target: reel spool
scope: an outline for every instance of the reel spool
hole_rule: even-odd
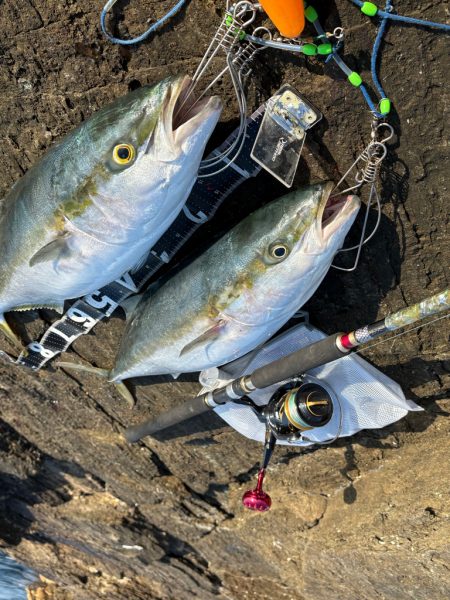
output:
[[[242,500],[244,507],[257,512],[264,512],[270,509],[272,502],[271,498],[263,489],[263,483],[267,467],[278,439],[293,441],[299,440],[305,431],[325,426],[331,419],[333,415],[333,401],[331,393],[322,385],[313,381],[304,381],[300,379],[295,379],[279,388],[272,396],[262,413],[266,420],[266,437],[263,457],[256,487],[244,493]]]
[[[323,385],[313,382],[302,383],[297,380],[284,385],[275,392],[269,402],[264,412],[268,424],[277,439],[287,439],[292,442],[301,438],[302,432],[326,425],[331,420],[333,413],[333,402],[330,394]]]

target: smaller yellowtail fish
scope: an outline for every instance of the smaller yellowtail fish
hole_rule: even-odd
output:
[[[180,76],[166,79],[152,86],[145,86],[119,99],[100,110],[54,147],[16,183],[0,206],[0,327],[10,338],[15,339],[4,318],[4,312],[33,308],[48,307],[62,311],[64,301],[91,293],[119,277],[139,262],[172,223],[182,208],[194,183],[205,146],[219,118],[221,107],[218,97],[204,98],[193,106],[183,102],[190,84],[189,78]]]
[[[173,276],[156,291],[148,290],[131,313],[113,369],[110,373],[102,372],[112,382],[119,384],[125,379],[142,376],[194,372],[225,364],[249,352],[264,343],[280,329],[313,294],[322,281],[353,222],[360,207],[359,198],[353,195],[329,198],[333,183],[319,183],[291,193],[262,207],[242,221],[188,266]],[[62,366],[74,367],[74,363],[58,363]],[[76,364],[82,370],[99,371]]]

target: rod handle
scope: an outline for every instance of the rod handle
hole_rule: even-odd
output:
[[[261,389],[302,374],[312,369],[333,361],[349,353],[344,349],[340,349],[338,344],[342,333],[337,333],[298,350],[273,362],[256,369],[250,376],[251,382],[256,388]]]
[[[131,443],[137,442],[144,437],[148,436],[178,424],[184,421],[209,411],[211,408],[205,401],[205,395],[202,395],[188,400],[166,412],[161,414],[157,418],[148,420],[138,425],[127,428],[124,433],[126,440]]]

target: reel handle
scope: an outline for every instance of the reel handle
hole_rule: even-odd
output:
[[[260,0],[261,5],[273,23],[277,28],[283,37],[292,38],[298,37],[303,30],[305,25],[304,7],[303,0]]]

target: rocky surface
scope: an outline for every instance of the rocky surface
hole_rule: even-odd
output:
[[[185,377],[174,383],[163,380],[134,386],[138,404],[132,412],[109,386],[94,376],[49,369],[35,375],[4,364],[0,369],[0,547],[40,573],[43,580],[28,593],[31,599],[171,599],[198,598],[320,600],[331,597],[343,600],[445,600],[450,594],[448,434],[450,430],[449,408],[448,320],[444,320],[374,348],[364,354],[378,367],[401,384],[406,394],[425,409],[382,431],[368,431],[317,451],[277,450],[266,483],[274,501],[273,511],[261,516],[242,511],[241,494],[254,484],[261,447],[237,435],[214,416],[186,424],[175,439],[128,446],[120,435],[124,427],[183,400],[198,388]],[[383,216],[379,233],[363,252],[361,264],[354,274],[330,273],[309,305],[313,322],[327,332],[355,327],[448,287],[448,84],[448,35],[411,27],[389,28],[380,72],[396,108],[391,118],[397,133],[383,175]],[[169,73],[194,70],[219,20],[223,3],[218,0],[192,1],[162,32],[137,48],[118,48],[106,42],[98,29],[100,3],[83,0],[5,0],[0,3],[0,84],[0,131],[3,142],[1,190],[2,195],[49,146],[110,99]],[[255,108],[284,82],[291,82],[325,113],[305,147],[296,183],[321,178],[339,178],[368,140],[371,121],[361,97],[332,66],[268,51],[260,58],[249,95],[251,108]],[[328,31],[341,24],[346,30],[345,58],[368,79],[374,25],[346,1],[319,3]],[[198,250],[208,235],[224,229],[259,205],[285,190],[264,173],[235,193],[216,217],[189,245]],[[101,367],[111,366],[123,322],[116,316],[74,346],[77,355]],[[125,5],[126,20],[117,25],[119,33],[137,32],[147,18],[161,15],[173,2],[133,1]],[[434,0],[421,5],[404,0],[396,6],[402,14],[445,21],[445,4]],[[218,86],[226,105],[216,142],[236,126],[235,106],[228,83]],[[35,338],[54,314],[23,314],[16,321],[24,334]]]

